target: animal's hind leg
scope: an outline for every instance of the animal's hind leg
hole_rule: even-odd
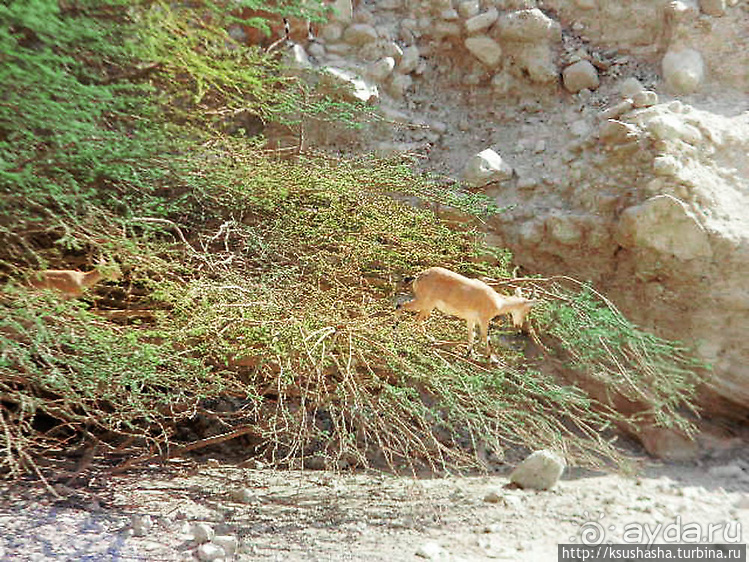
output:
[[[476,325],[475,321],[467,320],[467,346],[466,357],[470,356],[471,352],[473,348],[475,332],[475,325]]]

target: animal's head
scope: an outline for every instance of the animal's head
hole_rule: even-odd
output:
[[[512,318],[513,324],[516,328],[521,328],[525,323],[527,316],[530,312],[533,306],[541,302],[540,299],[528,299],[523,297],[516,296],[512,297],[508,297],[509,303],[509,312]]]

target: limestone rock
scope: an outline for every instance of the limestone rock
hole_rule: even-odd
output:
[[[368,76],[373,80],[377,82],[383,82],[393,71],[396,65],[394,57],[385,57],[368,66],[367,72]]]
[[[644,108],[653,106],[657,104],[659,99],[657,93],[653,91],[646,91],[637,92],[632,98],[634,108]]]
[[[645,124],[647,128],[656,140],[671,141],[678,140],[689,144],[696,145],[702,140],[702,133],[698,128],[684,121],[680,116],[666,112],[655,116],[648,120]]]
[[[352,21],[353,17],[353,5],[352,0],[334,0],[332,3],[332,19],[337,21],[346,22]]]
[[[584,89],[593,90],[597,89],[600,83],[597,70],[588,60],[581,60],[566,67],[563,72],[563,82],[566,89],[572,93],[576,93]]]
[[[220,546],[210,543],[201,544],[196,551],[196,556],[198,560],[208,562],[219,560],[223,560],[226,556],[225,551]]]
[[[412,87],[413,81],[410,75],[397,73],[391,76],[387,91],[393,98],[402,99],[408,90]]]
[[[512,177],[513,173],[512,169],[502,158],[498,153],[491,149],[486,149],[476,155],[468,161],[464,170],[464,180],[467,185],[474,187],[480,187],[492,181],[503,181]]]
[[[566,465],[565,460],[555,453],[549,450],[541,450],[535,452],[530,455],[519,465],[515,469],[510,476],[510,481],[515,484],[524,489],[546,490],[554,487],[563,472]]]
[[[497,28],[500,38],[507,40],[533,43],[561,39],[561,28],[558,22],[554,21],[537,8],[510,12],[501,16],[498,21]]]
[[[662,68],[663,76],[670,89],[679,94],[687,94],[696,92],[700,88],[705,76],[705,69],[702,55],[697,51],[693,49],[686,49],[678,51],[671,51],[667,52],[662,61]]]
[[[499,14],[496,8],[493,7],[485,12],[474,16],[465,21],[466,32],[470,35],[485,31],[487,29],[496,22],[499,17]]]
[[[671,195],[658,195],[647,200],[641,204],[627,209],[623,212],[618,225],[617,239],[623,247],[643,247],[665,254],[669,254],[684,260],[712,257],[712,250],[708,234],[688,208],[686,204]]]
[[[449,559],[449,553],[436,542],[427,542],[418,547],[415,553],[417,557],[423,558],[428,560],[437,562],[441,561],[445,561]]]
[[[222,548],[224,552],[227,557],[232,557],[236,552],[239,544],[238,540],[236,536],[228,535],[222,535],[218,536],[215,536],[212,541],[212,544],[216,545]]]
[[[378,36],[377,31],[372,25],[361,23],[357,23],[351,25],[346,28],[343,34],[343,38],[346,43],[356,46],[361,46],[376,40]]]
[[[693,459],[698,455],[698,447],[696,441],[690,437],[682,433],[670,428],[651,426],[640,431],[639,437],[645,449],[650,455],[664,460],[675,461],[685,461]]]
[[[498,66],[501,59],[502,52],[501,48],[497,42],[487,36],[468,37],[465,41],[465,45],[468,50],[472,54],[479,60],[486,65],[492,68]]]
[[[526,46],[520,53],[516,54],[516,62],[519,67],[526,69],[529,79],[533,82],[543,84],[547,84],[558,80],[558,70],[553,60],[553,55],[552,51],[547,43],[540,43]]]
[[[199,544],[207,543],[211,541],[215,534],[213,527],[205,523],[197,523],[192,525],[191,529],[191,533],[195,542]]]
[[[637,78],[633,77],[629,77],[620,84],[619,89],[620,93],[623,98],[633,98],[635,95],[644,90],[644,86],[642,84]]]
[[[418,46],[412,45],[403,49],[402,56],[398,66],[398,72],[405,74],[409,74],[417,69],[420,58],[420,52]]]
[[[458,4],[458,11],[460,16],[467,19],[477,15],[480,10],[480,5],[478,0],[467,0]]]
[[[702,12],[708,15],[715,16],[721,16],[725,14],[726,6],[726,0],[700,0],[699,2],[700,8]]]
[[[373,101],[379,99],[379,92],[376,86],[369,84],[351,71],[333,67],[324,67],[318,86],[322,92],[332,96],[353,101],[359,100],[365,102]]]

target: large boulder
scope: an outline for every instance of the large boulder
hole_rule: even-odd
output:
[[[618,224],[618,242],[625,247],[641,247],[684,260],[712,257],[712,250],[708,233],[685,203],[670,195],[663,194],[650,198],[641,204],[629,208],[624,211]]]

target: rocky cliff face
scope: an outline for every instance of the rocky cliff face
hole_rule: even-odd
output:
[[[749,115],[749,3],[735,0],[544,0],[376,0],[353,6],[349,0],[337,0],[338,14],[296,58],[297,64],[323,68],[343,83],[355,83],[360,98],[379,105],[394,126],[377,126],[366,135],[338,137],[310,130],[309,135],[343,149],[411,152],[420,156],[424,167],[482,189],[502,206],[513,206],[489,223],[490,241],[514,250],[517,261],[533,272],[560,273],[591,279],[612,297],[627,315],[660,335],[695,345],[703,358],[715,367],[714,393],[706,392],[706,402],[713,412],[745,416],[749,402]]]

